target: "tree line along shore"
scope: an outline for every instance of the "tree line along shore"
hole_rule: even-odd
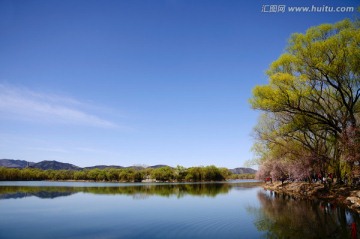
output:
[[[34,168],[12,168],[0,167],[0,181],[35,181],[42,180],[63,181],[67,180],[82,181],[116,182],[194,182],[217,181],[222,181],[234,179],[254,179],[256,174],[233,174],[228,168],[217,168],[216,166],[196,167],[187,168],[180,166],[174,168],[166,166],[167,167],[138,169],[130,168],[115,168],[72,170],[45,170]]]

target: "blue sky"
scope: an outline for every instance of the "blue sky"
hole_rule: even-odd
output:
[[[16,1],[0,0],[0,158],[20,159],[36,162],[44,160],[55,160],[85,166],[104,164],[128,166],[136,164],[154,165],[159,164],[191,166],[212,165],[231,168],[243,166],[245,161],[253,157],[251,131],[256,124],[259,113],[251,109],[248,100],[255,85],[268,83],[265,72],[271,62],[284,52],[288,38],[295,32],[304,32],[307,28],[324,23],[331,23],[355,16],[355,12],[341,13],[320,12],[315,13],[273,12],[262,12],[263,7],[269,5],[302,6],[358,6],[358,1],[279,0],[267,1],[193,0],[104,0],[70,0]]]

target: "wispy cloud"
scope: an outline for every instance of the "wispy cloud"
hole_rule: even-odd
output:
[[[65,149],[59,148],[54,148],[38,147],[28,147],[25,149],[33,151],[53,152],[56,153],[69,153],[69,151]]]
[[[26,88],[22,88],[4,84],[0,84],[0,111],[1,115],[24,120],[24,119],[41,122],[39,123],[46,122],[72,124],[108,128],[118,128],[119,125],[111,121],[106,119],[91,111],[88,106],[80,101],[70,97],[48,94],[31,90]]]

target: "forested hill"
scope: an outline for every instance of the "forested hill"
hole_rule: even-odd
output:
[[[36,163],[30,162],[28,162],[24,160],[20,160],[4,159],[0,159],[0,167],[15,168],[23,168],[27,167],[31,165],[33,165]]]
[[[251,168],[236,168],[234,169],[230,169],[230,171],[234,174],[255,174],[257,171]]]
[[[32,168],[36,168],[44,170],[75,170],[90,169],[88,170],[94,169],[118,168],[123,168],[144,169],[146,166],[134,166],[126,167],[114,165],[99,165],[87,167],[83,168],[72,164],[55,161],[43,161],[36,163],[23,160],[4,159],[0,159],[0,167],[13,168],[25,168],[27,167]],[[229,170],[234,174],[255,174],[256,170],[249,168],[236,168]],[[153,165],[146,168],[155,168],[153,169],[164,167],[169,167],[166,165]]]
[[[77,170],[82,169],[82,168],[71,164],[54,161],[42,161],[40,162],[35,164],[29,167],[36,168],[44,170],[50,170],[48,169],[57,170]]]

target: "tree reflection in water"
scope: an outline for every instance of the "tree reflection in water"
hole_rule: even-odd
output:
[[[133,196],[134,199],[146,199],[152,196],[156,196],[169,197],[173,196],[180,198],[187,195],[198,196],[214,197],[220,194],[227,194],[231,188],[231,184],[222,183],[204,184],[198,183],[200,184],[160,184],[156,185],[146,184],[141,184],[134,186],[108,187],[51,187],[47,186],[39,187],[15,186],[0,186],[0,200],[2,199],[21,198],[33,196],[46,199],[53,199],[58,197],[69,196],[78,193],[85,193],[111,195],[126,195]]]
[[[255,225],[259,231],[264,231],[264,238],[289,238],[293,239],[316,238],[359,238],[351,235],[351,226],[354,222],[359,227],[359,215],[346,209],[332,205],[333,204],[318,201],[308,200],[298,200],[284,194],[279,194],[272,192],[259,191],[258,196],[261,206],[260,208],[249,207],[248,211],[255,216]],[[359,235],[359,229],[357,234]]]

